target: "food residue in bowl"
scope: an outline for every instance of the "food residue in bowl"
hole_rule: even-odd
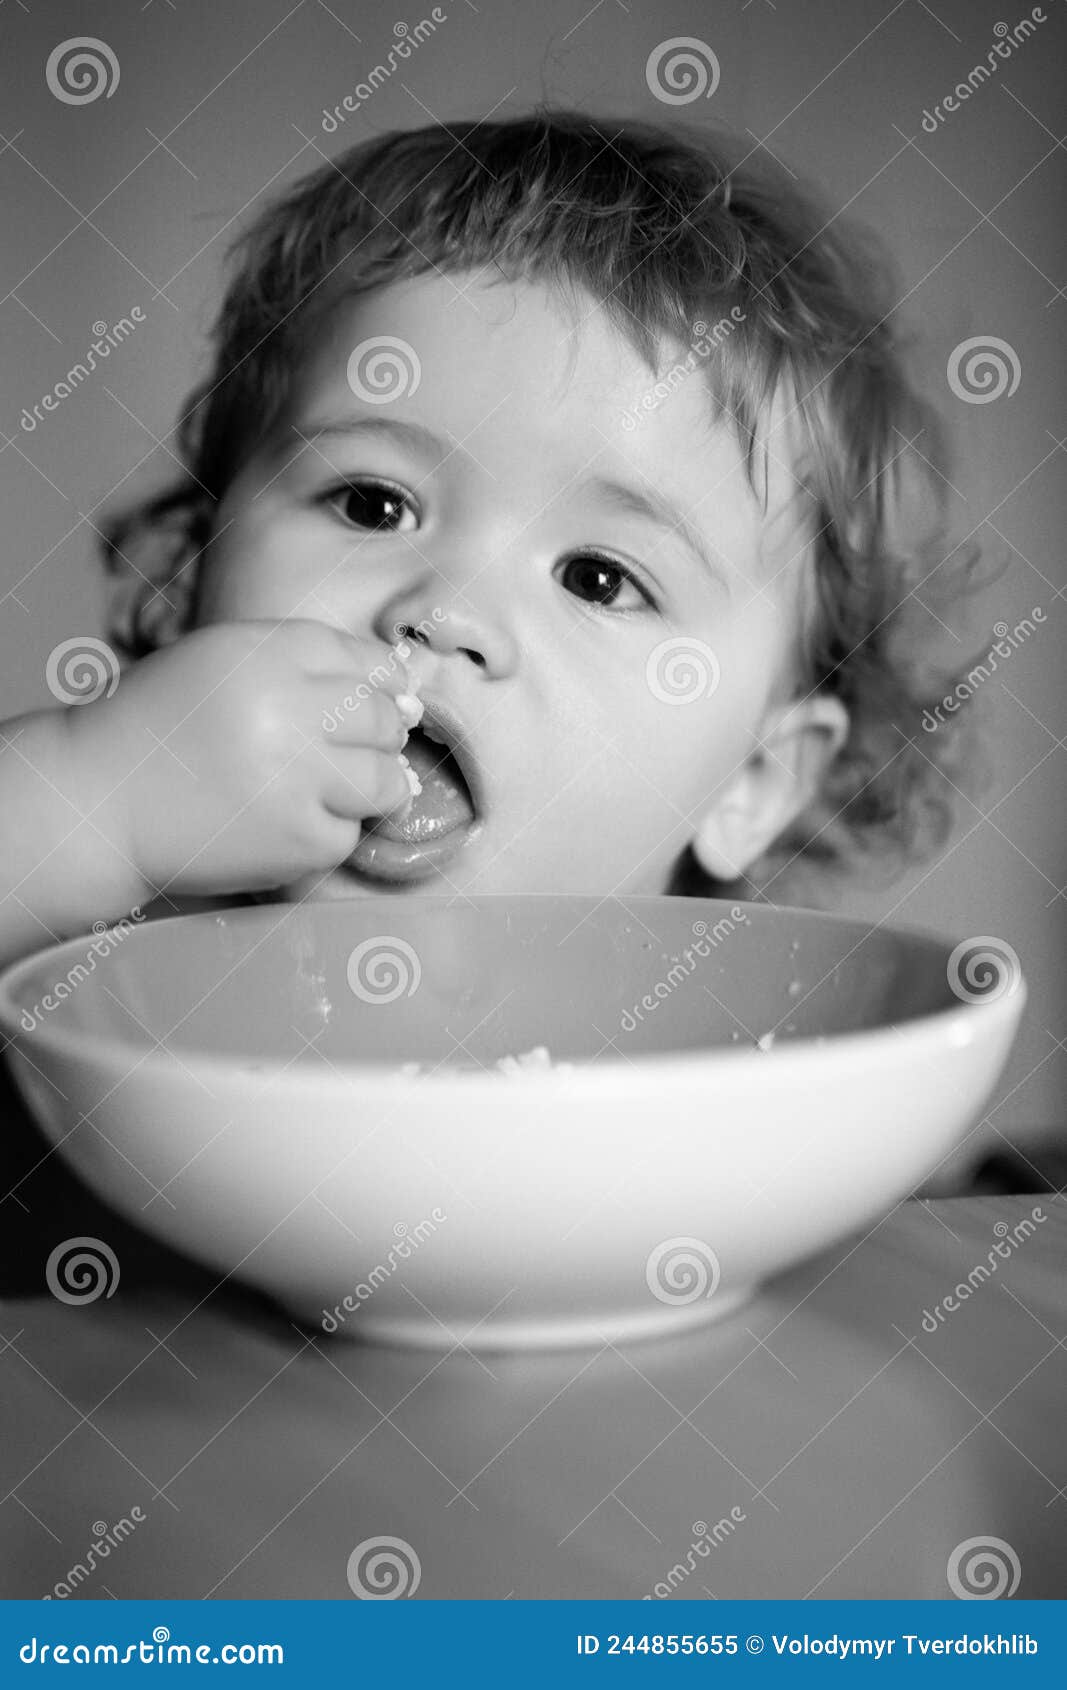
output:
[[[506,1055],[498,1059],[495,1066],[498,1071],[510,1077],[518,1076],[525,1072],[554,1070],[560,1072],[569,1070],[572,1065],[568,1063],[555,1063],[545,1045],[538,1045],[526,1052],[514,1055]]]
[[[475,1071],[496,1072],[510,1078],[515,1078],[531,1072],[545,1072],[566,1073],[572,1070],[574,1064],[553,1061],[546,1045],[538,1045],[525,1052],[505,1055],[497,1059],[491,1068],[469,1068],[462,1071]],[[399,1072],[404,1078],[416,1078],[439,1071],[454,1070],[455,1065],[442,1063],[434,1067],[418,1062],[408,1062],[401,1065]]]

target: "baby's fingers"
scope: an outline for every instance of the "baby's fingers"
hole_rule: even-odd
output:
[[[367,749],[339,745],[327,748],[325,755],[330,765],[322,784],[323,803],[332,814],[348,819],[361,819],[405,811],[410,801],[411,785],[398,756]]]
[[[393,696],[364,685],[354,689],[341,678],[333,677],[324,685],[318,683],[318,696],[321,709],[321,731],[327,740],[339,745],[352,746],[373,746],[385,751],[400,751],[406,738],[406,731],[399,708]]]
[[[294,620],[285,627],[298,630],[294,636],[299,645],[305,673],[318,676],[342,675],[341,694],[372,689],[392,694],[403,693],[409,689],[408,672],[399,647],[388,645],[376,639],[361,639],[331,625],[315,622],[298,622]]]

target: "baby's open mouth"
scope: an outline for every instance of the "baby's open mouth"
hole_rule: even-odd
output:
[[[403,753],[421,785],[403,819],[393,816],[370,819],[365,825],[359,843],[344,866],[381,880],[411,880],[425,877],[461,849],[472,835],[480,810],[467,776],[473,773],[473,762],[462,746],[451,722],[446,723],[441,714],[429,706],[421,724],[411,730]]]
[[[375,836],[408,842],[421,842],[439,837],[473,821],[475,812],[473,799],[465,776],[445,739],[435,739],[435,725],[424,723],[411,731],[403,752],[421,784],[421,790],[414,798],[411,808],[401,821],[392,817],[378,819],[372,824]]]

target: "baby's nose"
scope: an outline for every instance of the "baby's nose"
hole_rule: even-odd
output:
[[[514,672],[518,655],[517,643],[495,616],[457,604],[447,608],[437,604],[417,615],[413,612],[394,621],[388,636],[424,649],[440,657],[456,656],[470,662],[488,678],[504,679]]]

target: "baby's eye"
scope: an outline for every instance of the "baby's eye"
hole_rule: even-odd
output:
[[[565,590],[588,603],[621,612],[639,610],[653,605],[652,598],[625,567],[613,560],[593,553],[582,553],[571,556],[556,567],[556,578]]]
[[[357,527],[370,531],[384,531],[402,533],[414,531],[418,525],[418,513],[412,501],[402,489],[387,483],[375,481],[348,482],[326,494],[327,502],[334,506],[346,521]]]

